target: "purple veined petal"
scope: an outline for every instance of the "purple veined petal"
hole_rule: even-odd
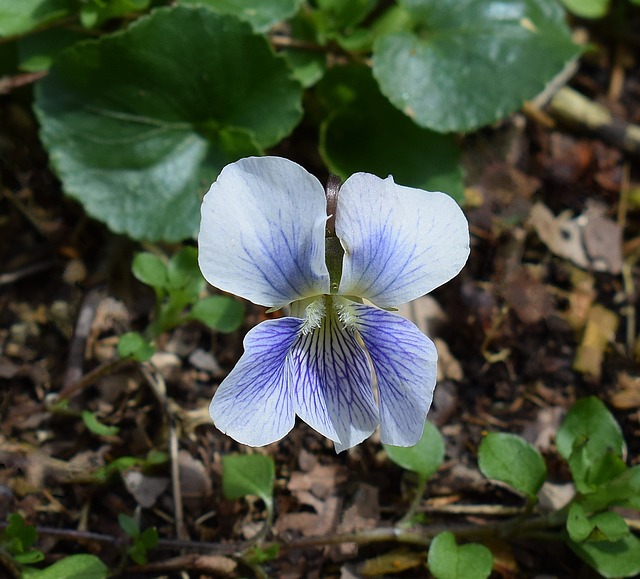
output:
[[[465,216],[456,202],[445,193],[425,191],[395,184],[392,178],[382,179],[368,173],[357,173],[347,179],[340,190],[336,215],[336,232],[345,250],[339,294],[363,297],[382,307],[392,307],[412,300],[434,289],[457,275],[465,263],[469,253],[469,229]]]
[[[383,443],[399,446],[413,446],[418,442],[423,432],[426,416],[431,404],[436,382],[437,366],[437,352],[434,344],[412,322],[392,313],[362,304],[351,304],[356,320],[356,326],[364,342],[376,372],[380,413],[381,438]]]
[[[297,299],[329,292],[329,275],[325,261],[325,248],[326,202],[323,187],[316,178],[294,162],[279,157],[252,157],[240,160],[225,167],[204,198],[201,211],[201,224],[198,239],[200,268],[207,281],[217,288],[244,297],[257,304],[269,307],[280,307]]]
[[[295,421],[290,385],[290,378],[286,365],[286,357],[304,321],[296,318],[287,317],[282,319],[264,321],[250,331],[246,336],[244,342],[245,351],[235,367],[218,388],[210,405],[210,414],[217,428],[240,443],[252,446],[262,446],[283,438],[293,428]]]
[[[308,425],[335,442],[336,452],[340,452],[359,443],[372,434],[379,422],[378,413],[373,395],[372,374],[367,355],[357,341],[354,333],[344,330],[333,309],[330,305],[321,326],[306,334],[301,334],[293,346],[288,361],[292,379],[291,386],[295,411]]]

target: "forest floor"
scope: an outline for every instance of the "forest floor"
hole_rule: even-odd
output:
[[[145,328],[153,307],[153,293],[130,275],[131,257],[140,247],[86,217],[78,206],[63,196],[38,141],[36,125],[23,89],[0,98],[0,164],[0,521],[17,512],[38,529],[38,546],[50,562],[72,553],[94,553],[124,576],[250,576],[252,572],[232,557],[257,532],[266,515],[260,500],[224,500],[221,490],[221,456],[236,452],[257,452],[273,457],[276,465],[275,518],[270,537],[283,543],[279,556],[262,567],[268,577],[351,578],[365,576],[427,577],[424,548],[373,539],[403,516],[411,500],[412,477],[388,460],[376,436],[347,452],[335,454],[332,444],[300,421],[286,439],[262,449],[244,449],[212,426],[207,407],[216,387],[242,354],[242,336],[266,315],[250,303],[242,331],[218,336],[194,322],[163,335],[150,364],[118,363],[116,341],[125,330]],[[477,447],[488,431],[515,432],[542,451],[549,472],[546,493],[564,493],[570,477],[554,446],[554,434],[568,408],[580,397],[595,395],[606,403],[621,425],[628,447],[628,464],[640,464],[640,383],[637,309],[640,284],[640,175],[637,162],[640,147],[622,143],[619,130],[587,131],[583,124],[564,124],[552,109],[530,107],[501,124],[463,139],[467,180],[465,211],[471,225],[472,247],[468,264],[456,279],[402,310],[438,342],[441,375],[430,417],[446,440],[446,462],[430,481],[419,510],[436,526],[482,525],[508,516],[523,506],[523,498],[482,478],[477,467]],[[603,49],[596,57],[583,59],[569,86],[611,111],[620,124],[640,124],[640,73],[627,65],[631,56]],[[588,577],[596,575],[568,549],[554,542],[493,542],[495,577]],[[128,539],[117,521],[120,513],[138,517],[142,528],[156,526],[161,541],[144,566],[122,558]],[[99,436],[87,429],[81,413],[88,410],[116,432]],[[140,459],[121,472],[104,468],[122,456]],[[168,461],[143,462],[152,450],[166,453]],[[361,546],[345,539],[344,533],[362,534]],[[378,568],[365,566],[382,554],[388,555]],[[316,160],[293,159],[313,169]],[[69,405],[54,405],[62,396]]]

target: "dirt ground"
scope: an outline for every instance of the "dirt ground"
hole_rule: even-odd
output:
[[[152,311],[153,294],[130,275],[131,257],[140,247],[85,216],[79,206],[64,197],[39,144],[28,87],[0,96],[0,520],[17,511],[39,530],[38,546],[51,562],[72,553],[93,553],[125,576],[250,576],[253,571],[230,556],[257,532],[266,513],[260,500],[225,501],[221,492],[221,456],[246,451],[212,426],[206,408],[216,387],[241,355],[243,335],[266,315],[250,303],[242,331],[218,336],[194,322],[162,336],[151,364],[119,363],[115,349],[119,334],[146,326]],[[545,456],[552,490],[571,480],[555,449],[553,437],[565,412],[576,399],[592,394],[603,400],[620,421],[628,447],[628,464],[640,464],[640,346],[637,335],[640,240],[640,143],[625,143],[612,127],[589,130],[577,116],[569,123],[557,109],[532,105],[507,121],[463,139],[467,184],[465,210],[471,225],[472,249],[468,264],[456,279],[403,311],[439,343],[440,379],[430,417],[446,439],[446,462],[430,482],[420,508],[433,526],[483,525],[522,506],[522,498],[485,480],[477,470],[477,447],[489,431],[514,431],[536,445]],[[377,438],[336,456],[331,443],[300,422],[283,441],[254,451],[272,456],[276,462],[275,521],[271,536],[283,543],[279,557],[263,565],[266,577],[361,577],[365,563],[389,552],[397,577],[426,577],[424,548],[374,540],[374,529],[390,529],[410,503],[413,478],[387,459]],[[611,111],[620,126],[640,125],[640,75],[633,54],[603,44],[597,55],[584,58],[568,86]],[[494,541],[495,577],[590,577],[592,572],[562,545],[544,541],[508,542]],[[162,543],[141,567],[124,558],[127,538],[118,524],[118,513],[139,516],[142,527],[156,526]],[[274,153],[302,152],[294,159],[325,178],[315,159],[297,145],[312,137],[300,129]],[[168,461],[153,465],[139,463],[120,473],[103,468],[124,456],[142,459],[154,450],[167,453]],[[118,434],[98,436],[87,430],[80,416],[85,409],[95,413],[105,425],[119,427]],[[341,534],[363,533],[358,548]],[[70,401],[66,407],[53,406],[61,394]],[[386,567],[377,576],[392,575]]]

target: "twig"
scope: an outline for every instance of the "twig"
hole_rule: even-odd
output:
[[[91,329],[98,307],[104,296],[104,290],[94,288],[87,293],[81,303],[73,335],[69,349],[66,372],[63,381],[63,392],[81,380],[83,375],[83,366],[85,355],[86,343],[91,333]]]
[[[167,420],[169,431],[169,450],[171,473],[172,492],[174,504],[174,515],[176,534],[180,540],[188,540],[189,538],[184,521],[184,514],[180,478],[180,467],[178,457],[178,439],[175,426],[175,417],[173,412],[169,406],[166,393],[166,385],[163,377],[159,371],[150,365],[141,365],[141,370],[152,390],[162,409],[163,413]]]
[[[25,277],[44,271],[53,267],[56,265],[56,261],[52,259],[43,261],[26,266],[18,270],[1,274],[0,275],[0,285],[9,285]]]
[[[551,100],[549,106],[550,113],[567,124],[581,127],[613,145],[629,153],[636,155],[640,154],[640,126],[631,124],[621,119],[614,118],[609,110],[567,86],[557,92]]]
[[[7,94],[17,88],[31,84],[36,82],[48,74],[48,71],[39,71],[37,72],[25,73],[12,76],[8,76],[0,77],[0,94]]]
[[[132,360],[124,358],[126,359],[118,359],[103,363],[86,374],[78,381],[64,388],[58,394],[58,399],[65,399],[70,397],[77,392],[91,385],[103,376],[112,373],[121,368],[132,363]]]

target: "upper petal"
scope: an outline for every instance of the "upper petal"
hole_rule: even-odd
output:
[[[290,349],[303,323],[300,319],[288,317],[275,320],[264,321],[250,331],[245,338],[244,343],[245,351],[236,366],[217,389],[210,406],[210,414],[217,427],[240,443],[252,446],[262,446],[278,440],[287,434],[294,426],[295,418],[291,396],[288,373],[285,360]]]
[[[321,326],[306,334],[301,334],[293,345],[288,361],[291,377],[291,388],[295,411],[304,421],[326,437],[334,441],[337,453],[361,442],[373,432],[379,421],[378,414],[373,395],[372,374],[366,354],[357,341],[354,333],[344,330],[331,305]]]
[[[381,439],[383,443],[399,446],[412,446],[417,443],[423,432],[426,416],[431,404],[436,382],[437,366],[437,352],[433,342],[424,335],[412,322],[392,313],[362,304],[352,304],[358,330],[364,342],[376,372],[380,413]]]
[[[203,199],[199,237],[199,264],[205,278],[215,287],[246,298],[257,304],[272,307],[280,307],[294,300],[329,292],[329,275],[325,261],[325,244],[326,202],[323,187],[317,179],[296,163],[279,157],[252,157],[243,159],[226,166]]]
[[[348,178],[340,190],[336,218],[336,232],[345,250],[339,293],[367,298],[381,307],[390,307],[404,303],[427,293],[457,275],[465,263],[469,253],[469,232],[467,220],[457,203],[445,193],[425,191],[395,184],[392,177],[381,179],[368,173],[357,173]]]

